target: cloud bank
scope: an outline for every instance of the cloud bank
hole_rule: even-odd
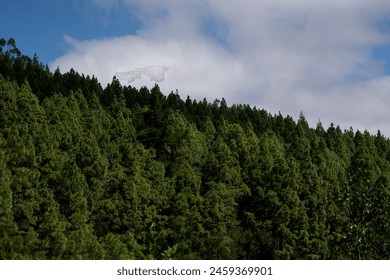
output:
[[[390,12],[390,2],[386,0],[368,1],[364,0],[346,1],[326,0],[275,1],[271,0],[257,1],[252,0],[232,1],[190,0],[186,1],[130,0],[110,0],[111,5],[120,6],[138,19],[141,27],[137,33],[120,37],[91,40],[77,40],[68,35],[64,37],[70,48],[69,52],[51,63],[52,70],[58,67],[63,71],[73,68],[82,73],[97,76],[103,85],[110,82],[115,73],[152,65],[169,65],[170,69],[165,75],[165,81],[159,85],[165,94],[177,89],[184,99],[188,95],[200,101],[205,97],[211,102],[216,98],[225,98],[229,104],[242,103],[265,109],[273,114],[279,112],[297,117],[302,110],[312,126],[320,119],[324,125],[334,122],[343,128],[368,129],[374,134],[379,128],[386,136],[390,136],[390,90],[390,77],[385,75],[385,62],[374,58],[372,52],[374,48],[390,44],[387,28]],[[142,78],[131,84],[137,87],[155,85],[150,79]],[[98,9],[106,8],[100,1],[90,0],[90,4]]]

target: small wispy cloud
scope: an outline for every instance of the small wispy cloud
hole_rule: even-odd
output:
[[[117,79],[127,81],[128,83],[132,83],[136,80],[141,79],[143,75],[149,77],[150,81],[153,81],[157,83],[163,82],[165,79],[165,74],[169,69],[170,67],[163,65],[153,65],[155,66],[150,66],[138,68],[123,72],[116,72],[115,75]]]

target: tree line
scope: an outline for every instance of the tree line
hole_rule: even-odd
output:
[[[52,72],[38,60],[21,54],[12,38],[0,40],[0,259],[390,259],[390,140],[379,132],[375,135],[351,129],[342,131],[339,126],[332,124],[326,128],[319,122],[315,128],[309,126],[303,114],[297,119],[246,105],[227,106],[225,99],[212,101],[182,100],[177,92],[164,95],[157,86],[139,89],[121,85],[115,77],[103,88],[96,78],[82,75],[73,70],[63,74],[58,70]]]

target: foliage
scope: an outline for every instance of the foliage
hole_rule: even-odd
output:
[[[244,105],[227,106],[225,99],[208,103],[206,99],[198,102],[188,97],[184,102],[177,92],[165,96],[158,87],[137,89],[121,85],[116,78],[104,90],[95,78],[81,75],[73,70],[63,74],[58,69],[52,73],[37,60],[22,55],[12,39],[0,41],[0,259],[390,259],[390,141],[379,132],[375,135],[354,130],[343,131],[337,126],[310,128],[302,113],[296,122],[290,116],[272,115],[264,110]]]

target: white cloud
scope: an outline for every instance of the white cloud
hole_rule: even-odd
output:
[[[97,76],[105,84],[110,82],[114,73],[152,65],[166,65],[171,67],[160,86],[165,93],[178,89],[184,98],[188,95],[199,100],[205,97],[210,101],[224,96],[229,103],[244,103],[266,109],[274,114],[279,111],[296,117],[301,110],[313,125],[320,119],[325,123],[333,122],[347,128],[351,125],[355,128],[368,128],[372,133],[379,129],[390,137],[390,125],[386,123],[390,117],[388,91],[390,82],[388,77],[383,76],[383,63],[372,59],[371,51],[374,46],[389,43],[389,39],[377,29],[376,22],[385,19],[390,12],[390,2],[386,0],[368,1],[364,0],[348,1],[325,0],[279,1],[268,0],[260,1],[243,0],[235,1],[191,0],[186,1],[122,0],[115,3],[129,9],[138,16],[143,25],[141,30],[135,35],[97,40],[79,41],[69,36],[64,37],[71,47],[70,52],[51,63],[52,68],[60,67],[62,71],[72,68],[84,73]],[[222,43],[210,37],[204,27],[211,22],[220,26],[208,26],[222,32],[218,36],[225,36]],[[132,84],[138,87],[144,85],[153,86],[147,78]],[[99,6],[101,1],[90,0]]]

